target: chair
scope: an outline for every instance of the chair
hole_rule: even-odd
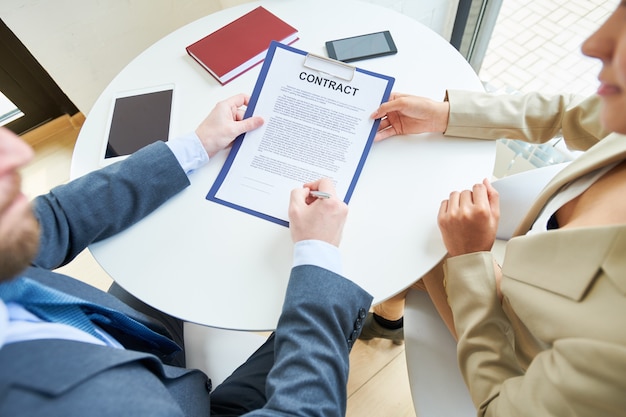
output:
[[[475,410],[469,394],[457,365],[456,350],[456,342],[443,322],[426,292],[412,289],[407,295],[404,317],[405,351],[407,365],[409,373],[409,381],[415,410],[418,417],[444,416],[451,417],[470,416],[475,415]]]
[[[448,417],[473,416],[476,412],[457,364],[456,342],[443,322],[426,292],[413,289],[407,294],[404,316],[405,351],[409,378],[415,411],[418,417],[444,416]],[[492,250],[496,259],[502,264],[505,244],[511,236],[515,228],[538,194],[545,186],[567,163],[538,168],[508,176],[493,182],[500,195],[501,217],[496,241]]]
[[[249,356],[253,353],[268,339],[259,333],[243,331],[228,330],[204,326],[188,322],[184,322],[184,336],[187,367],[201,370],[210,377],[214,388],[225,380],[232,372],[247,360]]]

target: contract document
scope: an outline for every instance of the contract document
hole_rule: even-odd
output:
[[[237,138],[221,171],[206,198],[210,200],[288,227],[288,208],[291,190],[322,178],[329,178],[333,181],[339,197],[348,204],[365,162],[379,123],[369,117],[389,96],[394,82],[393,78],[364,70],[330,59],[313,55],[277,42],[272,41],[244,117],[261,116],[264,120],[263,126]]]

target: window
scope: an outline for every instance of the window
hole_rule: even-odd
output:
[[[8,27],[0,19],[0,93],[0,121],[4,119],[4,125],[17,134],[22,134],[36,127],[65,114],[72,115],[78,113],[78,109],[69,99]]]

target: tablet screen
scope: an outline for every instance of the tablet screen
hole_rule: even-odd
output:
[[[173,89],[158,91],[116,98],[113,110],[105,155],[105,159],[128,155],[149,144],[158,141],[167,141],[169,136]]]

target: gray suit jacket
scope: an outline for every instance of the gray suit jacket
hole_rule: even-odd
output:
[[[202,372],[167,365],[157,352],[148,353],[130,349],[122,350],[66,340],[36,340],[5,345],[0,352],[0,416],[121,416],[209,416],[209,380]],[[68,262],[89,244],[112,235],[137,222],[189,184],[188,179],[164,143],[156,143],[140,151],[121,163],[87,175],[36,199],[34,206],[42,228],[40,251],[33,265],[22,274],[93,302],[120,310],[167,336],[165,328],[158,322],[128,307],[112,296],[71,278],[49,271]],[[371,302],[371,296],[350,281],[319,267],[302,266],[293,269],[275,340],[276,363],[268,379],[268,405],[252,415],[302,415],[305,408],[321,415],[344,415],[345,411],[348,354]]]
[[[446,262],[446,288],[457,331],[459,363],[479,415],[499,416],[580,415],[626,415],[626,335],[623,318],[626,314],[626,224],[553,230],[549,232],[525,235],[548,200],[564,185],[596,169],[626,159],[626,136],[616,134],[605,135],[598,122],[599,100],[596,96],[584,101],[568,96],[545,97],[540,95],[506,96],[473,95],[460,92],[450,92],[452,128],[446,133],[492,139],[503,136],[537,142],[546,141],[560,130],[569,146],[587,151],[558,174],[541,193],[507,245],[503,266],[502,291],[505,299],[500,304],[495,291],[492,254],[484,252],[449,258]]]

